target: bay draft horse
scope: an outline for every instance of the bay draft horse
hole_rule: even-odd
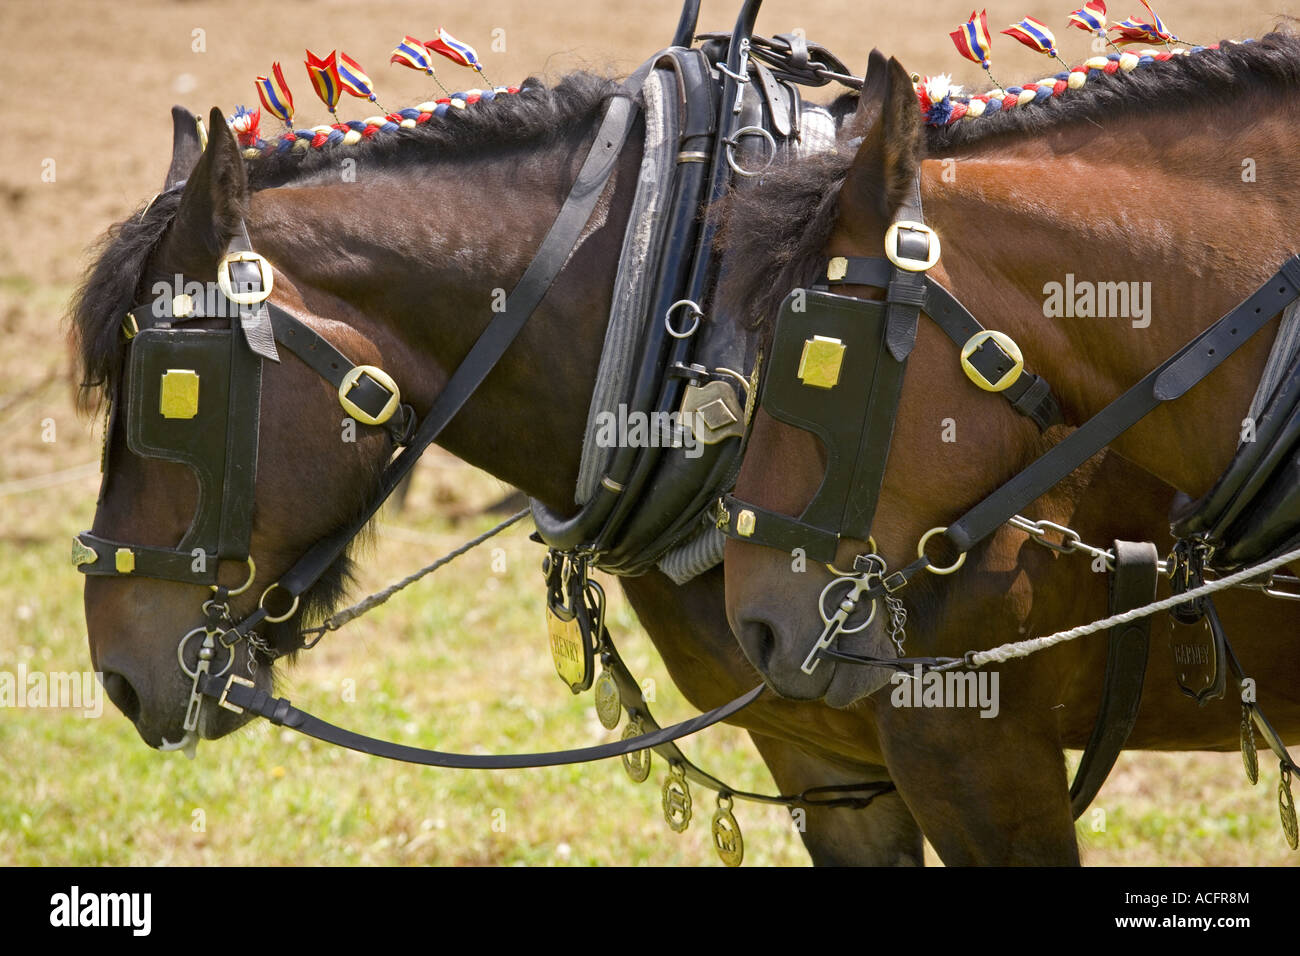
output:
[[[874,53],[855,123],[863,141],[855,153],[774,173],[762,188],[732,201],[730,247],[741,264],[774,263],[736,273],[725,299],[768,323],[791,288],[813,283],[832,256],[882,256],[885,231],[918,174],[925,218],[942,240],[942,257],[930,274],[988,327],[1007,333],[1022,347],[1027,367],[1051,382],[1069,425],[1078,425],[1254,290],[1294,251],[1300,200],[1292,186],[1300,174],[1300,41],[1276,32],[1257,42],[1201,52],[1095,82],[1055,99],[937,130],[923,127],[914,85],[900,65]],[[773,688],[791,700],[823,700],[867,719],[861,751],[886,767],[913,818],[947,863],[1074,863],[1079,860],[1061,748],[1083,748],[1097,709],[1107,644],[1101,634],[1000,666],[1000,711],[989,720],[973,708],[893,706],[888,670],[822,661],[810,676],[800,668],[821,629],[817,598],[832,576],[811,562],[801,574],[788,553],[730,538],[726,553],[727,613],[745,653]],[[908,564],[927,529],[948,525],[1068,432],[1059,426],[1045,435],[964,376],[953,344],[923,314],[908,366],[872,533],[891,569]],[[1108,548],[1113,538],[1171,544],[1168,514],[1176,489],[1196,497],[1206,491],[1231,458],[1277,324],[1276,319],[1217,371],[1179,400],[1162,407],[1036,504],[1038,518],[1062,511],[1085,541]],[[943,578],[923,573],[900,593],[908,610],[904,655],[950,657],[1106,617],[1106,578],[1079,556],[1051,555],[1008,526],[969,553],[963,569]],[[1216,595],[1225,628],[1269,718],[1285,739],[1300,734],[1300,620],[1295,605],[1236,590]],[[1241,711],[1232,682],[1225,697],[1198,708],[1176,686],[1165,613],[1153,618],[1149,667],[1130,749],[1229,750],[1237,748]],[[797,517],[819,489],[827,459],[819,439],[758,412],[735,495],[770,511]],[[1083,280],[1150,282],[1150,320],[1045,317],[1045,294],[1069,274]],[[839,637],[839,651],[893,658],[881,615],[864,632]],[[835,564],[849,568],[868,542],[843,541]],[[836,293],[881,299],[883,290],[849,285]],[[1247,157],[1258,172],[1254,183],[1241,176]]]

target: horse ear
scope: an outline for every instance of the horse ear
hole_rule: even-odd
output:
[[[877,122],[885,97],[888,78],[888,62],[879,49],[873,48],[869,56],[867,67],[864,76],[864,84],[859,93],[858,109],[845,126],[845,135],[860,141],[867,131]]]
[[[209,274],[244,221],[248,203],[247,176],[237,143],[220,109],[214,107],[210,113],[208,143],[189,175],[178,209],[163,250],[163,260],[169,269],[190,274]]]
[[[197,117],[182,106],[177,105],[172,107],[173,131],[173,151],[170,164],[163,187],[163,191],[170,189],[187,178],[203,152],[197,129]]]
[[[922,117],[911,77],[895,58],[886,59],[878,51],[872,50],[857,112],[851,121],[851,128],[861,139],[845,188],[848,200],[873,210],[887,220],[903,201],[919,168],[924,144]]]

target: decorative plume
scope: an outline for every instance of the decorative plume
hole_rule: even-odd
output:
[[[1107,12],[1104,0],[1089,0],[1081,8],[1072,12],[1069,16],[1067,25],[1091,33],[1108,45],[1117,50],[1120,50],[1107,35],[1108,25]]]
[[[1167,47],[1172,42],[1186,42],[1171,33],[1151,7],[1148,0],[1141,0],[1150,17],[1150,22],[1146,22],[1134,16],[1110,26],[1110,30],[1117,31],[1116,42],[1123,44],[1148,43],[1164,43]]]
[[[261,138],[259,128],[261,114],[260,110],[249,112],[244,105],[239,105],[228,122],[240,145],[246,147],[254,147]]]
[[[271,77],[257,76],[255,83],[259,98],[263,106],[267,111],[281,120],[292,130],[291,122],[294,112],[294,106],[291,93],[284,79],[281,67],[278,62],[273,62]]]
[[[989,63],[989,58],[991,51],[991,40],[987,24],[987,10],[982,10],[977,16],[973,10],[968,21],[949,34],[959,53],[964,57],[980,65],[988,74],[991,81],[1002,90],[1001,86],[991,74]]]
[[[370,77],[364,71],[359,64],[344,52],[340,52],[337,68],[337,74],[343,90],[356,97],[363,98],[375,103],[382,111],[387,112],[377,100]]]
[[[478,55],[473,47],[455,38],[440,27],[437,32],[437,38],[423,43],[427,50],[441,54],[459,65],[471,68],[478,72],[485,83],[490,84],[485,75]]]
[[[336,108],[341,94],[341,84],[336,61],[336,51],[332,52],[322,60],[307,49],[305,66],[317,94],[337,120]]]
[[[390,58],[390,63],[395,63],[424,72],[434,80],[445,92],[450,93],[437,78],[430,53],[424,44],[410,35],[406,35],[401,43],[394,49]]]
[[[1033,50],[1040,52],[1059,60],[1055,45],[1055,38],[1053,32],[1044,24],[1031,17],[1026,17],[1001,33],[1012,37]]]

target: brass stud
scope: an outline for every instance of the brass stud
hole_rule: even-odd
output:
[[[825,389],[831,389],[839,382],[846,347],[840,339],[815,335],[805,341],[796,375],[804,385]]]

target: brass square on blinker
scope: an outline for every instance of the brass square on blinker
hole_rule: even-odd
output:
[[[195,371],[187,369],[170,369],[161,376],[160,393],[160,412],[164,418],[175,419],[189,419],[197,416],[199,401],[199,385],[200,377]]]
[[[838,383],[846,346],[837,338],[815,335],[805,341],[797,373],[798,377],[803,384],[813,387],[831,389]]]

